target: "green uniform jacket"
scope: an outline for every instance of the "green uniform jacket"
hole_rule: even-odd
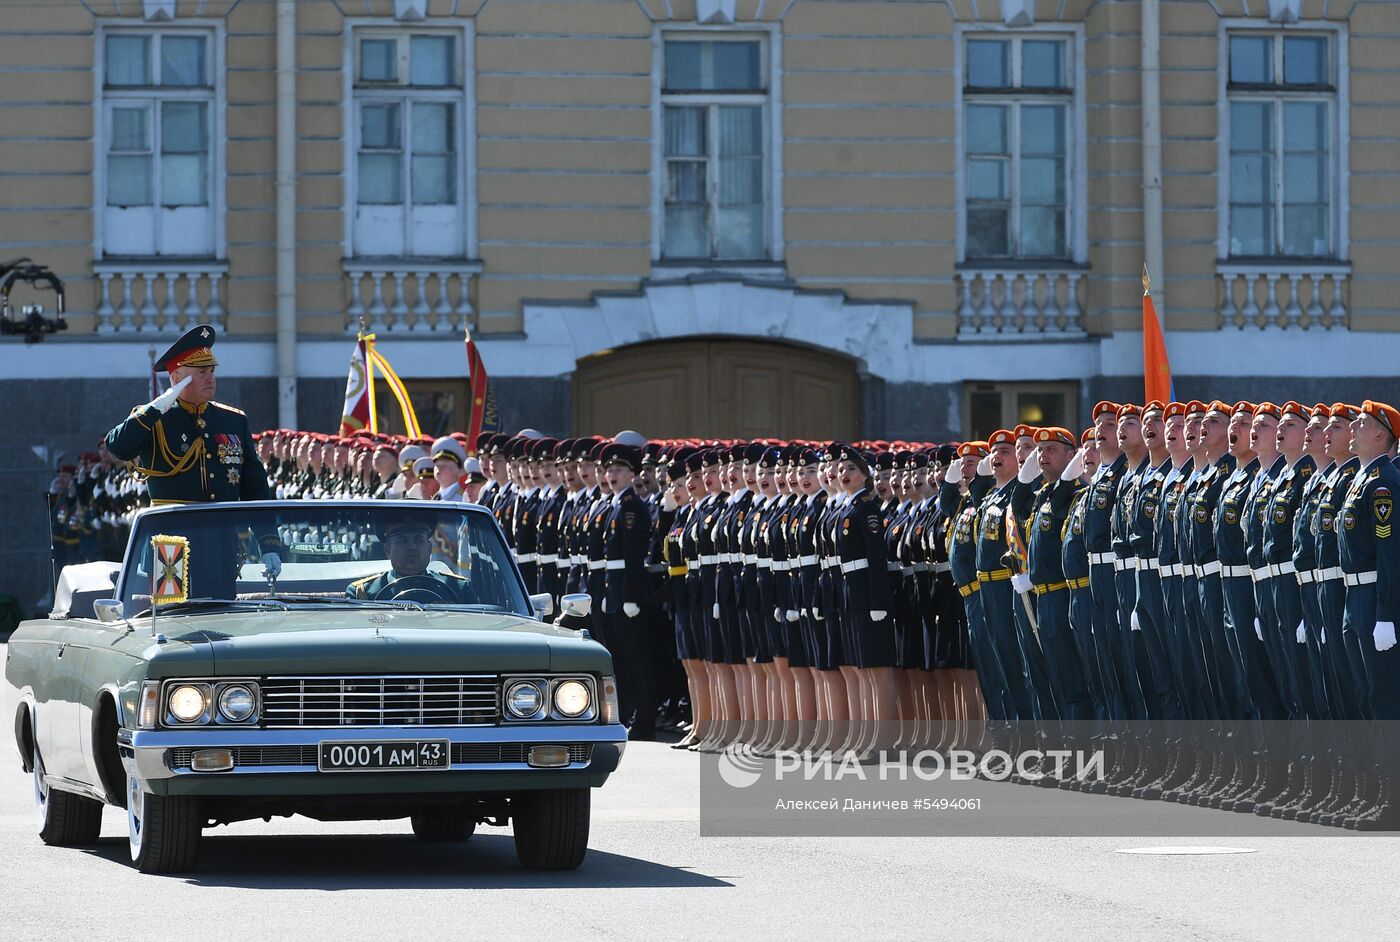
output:
[[[241,410],[214,401],[198,407],[180,401],[165,414],[147,406],[139,407],[105,437],[109,452],[120,459],[134,461],[146,478],[152,504],[270,499],[271,495],[265,470],[251,441],[247,418]]]
[[[351,598],[367,600],[374,599],[377,593],[399,578],[392,569],[387,572],[357,580],[347,587],[346,595]],[[437,581],[451,589],[459,602],[476,602],[475,594],[468,580],[456,574],[433,570],[422,574]]]

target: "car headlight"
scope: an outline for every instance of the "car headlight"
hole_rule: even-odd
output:
[[[209,705],[208,700],[208,689],[206,685],[182,684],[171,689],[167,701],[168,711],[175,720],[181,723],[196,723],[204,717]]]
[[[557,712],[567,717],[577,717],[587,712],[591,704],[591,695],[587,685],[578,680],[567,680],[557,685],[554,690],[554,707]]]
[[[505,701],[507,710],[513,717],[522,719],[532,717],[538,714],[543,706],[544,698],[543,693],[539,685],[531,681],[521,681],[512,685],[507,689]]]
[[[256,710],[256,696],[248,686],[240,684],[224,687],[218,698],[218,707],[220,715],[229,722],[242,723],[252,718]]]

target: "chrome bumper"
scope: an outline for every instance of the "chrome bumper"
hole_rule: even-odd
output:
[[[621,725],[555,725],[550,726],[428,727],[363,726],[326,728],[232,729],[219,727],[183,730],[118,730],[119,750],[127,772],[146,782],[177,778],[220,779],[310,773],[335,778],[352,775],[384,776],[383,772],[348,773],[338,772],[321,773],[316,765],[262,765],[209,773],[171,766],[169,759],[172,750],[250,747],[315,747],[324,742],[447,740],[450,745],[573,745],[610,746],[619,761],[627,743],[627,729]],[[438,776],[451,772],[526,772],[534,774],[587,769],[591,762],[577,762],[553,768],[535,768],[523,762],[470,762],[452,764],[445,770],[387,773],[388,780],[415,774]]]

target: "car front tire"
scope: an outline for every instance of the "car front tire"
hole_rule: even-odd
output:
[[[590,824],[591,794],[588,788],[524,792],[512,799],[511,809],[517,854],[522,865],[528,870],[574,870],[581,864],[586,854]]]
[[[47,780],[41,756],[35,746],[32,757],[34,797],[40,838],[46,845],[67,847],[95,845],[100,837],[101,820],[103,805],[96,800],[51,788]]]
[[[476,822],[474,809],[462,808],[447,808],[422,812],[411,816],[412,832],[421,840],[434,843],[461,842],[468,840],[474,833]]]
[[[127,814],[131,860],[141,872],[163,874],[187,872],[195,868],[204,819],[197,799],[186,796],[159,796],[146,792],[136,777],[127,775]]]

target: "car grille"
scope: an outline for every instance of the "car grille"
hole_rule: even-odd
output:
[[[415,676],[269,677],[261,683],[261,725],[268,727],[433,726],[493,725],[500,721],[498,683],[496,675],[433,675]]]
[[[241,746],[232,748],[234,767],[239,768],[277,766],[317,766],[317,746],[307,746]],[[498,744],[459,744],[451,746],[451,761],[452,765],[503,763],[524,763],[529,745],[516,743]],[[194,748],[177,748],[170,750],[170,766],[174,769],[190,769]],[[591,761],[592,744],[576,743],[567,745],[570,763],[586,763]]]

